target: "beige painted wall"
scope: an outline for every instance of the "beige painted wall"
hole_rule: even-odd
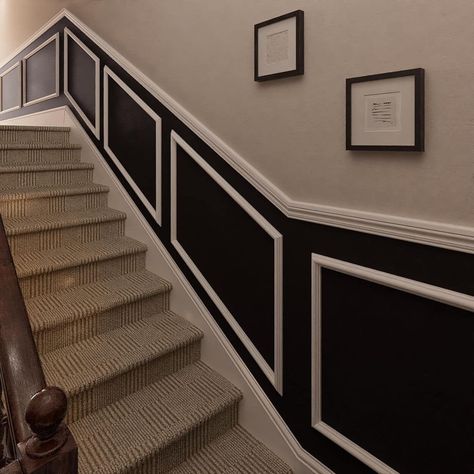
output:
[[[472,226],[474,221],[474,62],[472,58],[474,6],[471,0],[99,0],[0,0],[0,58],[4,58],[61,8],[66,7],[94,30],[293,199],[315,203]],[[424,66],[427,74],[427,97],[426,152],[422,154],[402,153],[357,153],[345,151],[345,78],[349,77]],[[298,8],[305,10],[306,71],[305,76],[260,84],[253,81],[253,24]]]

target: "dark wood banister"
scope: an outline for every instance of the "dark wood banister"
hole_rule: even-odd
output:
[[[17,459],[0,470],[0,474],[16,473],[31,474],[77,474],[77,448],[72,435],[63,422],[67,406],[67,400],[63,391],[55,387],[47,387],[25,306],[1,216],[0,217],[0,368],[6,408],[13,444],[18,452],[12,454]]]
[[[23,474],[23,470],[22,470],[20,462],[17,460],[14,461],[3,468],[0,471],[3,474]]]

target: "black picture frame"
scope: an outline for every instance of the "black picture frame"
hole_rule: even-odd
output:
[[[304,11],[300,10],[297,10],[292,12],[276,17],[254,25],[254,80],[259,82],[288,77],[304,74]],[[259,48],[259,30],[265,27],[294,17],[296,18],[296,66],[294,70],[280,72],[264,75],[259,75],[259,56],[258,52]]]
[[[425,148],[425,70],[422,68],[404,70],[351,78],[346,79],[346,150],[361,151],[396,151],[423,152]],[[357,83],[382,80],[386,79],[406,77],[407,76],[414,76],[414,128],[414,145],[352,145],[352,86]]]

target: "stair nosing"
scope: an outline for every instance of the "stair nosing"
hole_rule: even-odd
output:
[[[4,143],[0,143],[0,150],[81,150],[82,146],[77,144],[63,143]]]
[[[30,228],[27,224],[31,222],[31,218],[25,217],[14,217],[4,218],[3,221],[7,236],[14,236],[53,230],[60,229],[65,229],[79,226],[118,221],[124,221],[127,217],[126,213],[115,209],[105,208],[108,213],[101,209],[94,209],[87,211],[83,211],[84,216],[75,218],[74,220],[60,220],[60,216],[70,214],[66,212],[44,215],[49,217],[54,216],[58,216],[58,221],[50,221],[42,226],[41,223],[33,225],[40,226],[33,228],[31,223]],[[13,225],[12,220],[23,221],[25,222],[18,225]],[[101,215],[93,216],[96,211],[97,214],[104,213]],[[92,215],[87,216],[88,213]]]
[[[177,343],[166,346],[149,355],[131,363],[126,363],[119,368],[115,368],[104,373],[91,382],[74,387],[65,389],[68,397],[73,397],[105,382],[113,379],[123,374],[145,365],[152,361],[160,358],[181,348],[199,341],[203,339],[204,333],[198,328],[189,323],[188,327],[182,329],[182,332],[187,331],[187,337],[182,339]],[[108,333],[105,333],[100,336],[96,336],[47,353],[41,356],[42,364],[54,364],[46,359],[51,357],[56,353],[63,352],[67,348],[74,348],[84,344],[84,341],[88,341],[103,336]],[[156,313],[143,319],[145,320],[163,314],[179,317],[170,310],[165,310],[160,313]],[[135,323],[130,323],[108,332],[117,332]]]
[[[94,169],[94,164],[85,162],[73,162],[69,163],[48,163],[26,164],[16,164],[8,165],[0,164],[0,174],[9,174],[31,172],[46,172],[51,171],[90,170]]]
[[[38,324],[39,320],[35,317],[30,318],[33,334],[38,334],[44,331],[54,328],[68,325],[72,322],[84,319],[92,315],[97,311],[104,312],[114,309],[126,304],[130,304],[140,300],[167,293],[172,290],[172,285],[168,282],[157,276],[160,286],[155,287],[153,291],[145,291],[141,293],[134,293],[133,297],[119,298],[110,302],[102,307],[95,307],[87,306],[85,310],[77,311],[72,311],[68,313],[69,319],[64,318],[54,321],[50,324]],[[68,288],[55,293],[25,299],[27,307],[35,301],[44,298],[51,298],[58,293],[68,292],[72,292],[72,288]],[[103,283],[125,277],[122,275],[119,277],[112,278],[105,280],[100,282]],[[80,288],[86,286],[94,286],[97,282],[87,284],[75,287],[73,288]],[[133,273],[148,273],[155,275],[147,270]]]
[[[207,467],[207,461],[214,463],[214,468],[212,472],[216,472],[215,468],[226,469],[225,472],[241,472],[236,470],[239,468],[241,460],[247,460],[247,454],[249,454],[253,460],[257,461],[259,466],[265,467],[262,471],[258,470],[258,465],[253,465],[253,471],[258,472],[289,474],[293,472],[289,466],[271,450],[264,444],[256,438],[238,423],[234,427],[227,431],[210,442],[208,445],[204,446],[180,464],[170,470],[170,474],[196,473],[204,463]],[[229,449],[236,452],[232,455],[236,457],[230,460],[223,457],[220,451],[223,445],[228,445]],[[237,438],[237,442],[245,445],[242,452],[239,448],[235,451],[234,439]],[[262,452],[267,454],[263,459],[261,456]],[[267,463],[272,460],[275,464],[271,465]],[[221,459],[225,465],[220,465]],[[273,471],[274,467],[278,471]],[[244,472],[249,472],[246,468]],[[227,471],[230,467],[231,471]]]
[[[15,130],[22,131],[50,131],[67,132],[71,131],[71,127],[48,126],[24,125],[0,125],[0,131],[17,131]]]
[[[184,427],[185,421],[181,418],[179,428],[175,427],[173,431],[168,427],[169,436],[165,439],[156,439],[156,437],[152,440],[153,444],[147,444],[143,458],[147,457],[162,450],[183,438],[187,433],[192,432],[195,428],[208,422],[221,413],[233,406],[238,406],[243,397],[242,392],[226,379],[201,361],[199,361],[181,369],[173,374],[167,376],[152,385],[158,385],[167,382],[167,379],[183,371],[188,370],[193,366],[200,368],[202,367],[206,368],[208,372],[212,372],[216,376],[227,381],[228,385],[224,390],[226,397],[216,403],[212,410],[208,410],[205,412],[201,409],[193,412],[188,424]],[[148,386],[124,397],[113,403],[87,415],[71,424],[70,426],[74,433],[74,427],[86,423],[91,418],[96,418],[103,410],[112,410],[117,407],[127,399],[142,391],[147,389]],[[79,447],[83,439],[79,439]]]
[[[69,196],[96,193],[105,193],[109,192],[109,186],[93,183],[85,183],[87,184],[73,185],[61,185],[44,187],[35,189],[26,187],[24,188],[18,187],[4,190],[0,190],[0,202],[5,201],[12,201],[26,199],[31,199],[48,197]]]
[[[21,268],[23,262],[15,261],[16,272],[19,279],[27,278],[45,273],[52,273],[63,269],[97,262],[110,260],[119,257],[143,253],[147,251],[147,246],[139,241],[126,237],[122,237],[117,239],[103,239],[98,241],[88,242],[78,246],[89,247],[94,244],[98,245],[99,242],[103,243],[107,241],[122,241],[130,246],[115,248],[109,253],[98,255],[91,250],[91,253],[75,260],[71,259],[63,262],[55,262],[35,268]],[[23,254],[23,256],[37,254],[39,258],[45,255],[46,251],[35,251],[28,254]],[[72,252],[77,251],[71,244],[60,248],[64,250],[70,248]],[[32,267],[32,261],[28,261],[27,265]],[[59,249],[52,249],[56,251]]]

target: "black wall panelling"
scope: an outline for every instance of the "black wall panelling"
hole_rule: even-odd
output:
[[[474,452],[472,448],[474,419],[472,406],[474,390],[473,366],[474,320],[472,313],[431,299],[322,267],[321,271],[320,316],[320,334],[321,420],[330,427],[401,473],[431,474],[452,472],[469,473],[474,466]]]
[[[23,60],[23,74],[24,78],[23,89],[24,96],[23,101],[23,105],[33,104],[42,100],[46,100],[59,94],[59,33],[50,38],[36,49],[26,55]]]
[[[10,111],[20,107],[21,105],[21,62],[17,62],[3,73],[0,77],[0,112]]]
[[[99,119],[101,133],[96,136],[91,128],[84,129],[153,229],[302,446],[338,474],[366,474],[374,471],[312,426],[312,253],[318,254],[474,296],[474,255],[287,218],[244,178],[138,81],[72,22],[64,18],[0,69],[0,75],[56,33],[62,34],[66,26],[100,61],[100,91],[108,105],[108,113],[93,117],[92,63],[75,43],[71,47],[71,94],[89,118]],[[468,448],[473,443],[473,393],[474,339],[471,312],[326,269],[322,274],[322,328],[323,346],[322,420],[395,470],[409,474],[439,473],[474,474],[474,460]],[[221,308],[175,244],[181,246],[272,369],[275,363],[274,239],[179,145],[176,158],[176,242],[172,239],[171,136],[173,131],[259,214],[283,236],[283,391],[281,396],[223,314]],[[38,97],[51,90],[53,66],[49,52],[47,61],[34,56],[41,68],[28,60],[28,76],[29,97]],[[2,119],[71,104],[63,94],[56,98],[3,114]],[[85,124],[79,111],[70,107],[79,122]],[[104,87],[104,68],[108,85],[108,96]],[[345,78],[341,77],[341,94]]]
[[[161,213],[156,209],[161,199],[159,195],[161,180],[161,119],[115,75],[107,68],[106,73],[106,91],[105,96],[106,106],[105,146],[108,152],[121,166],[126,177],[131,179],[131,184],[148,209],[155,217],[159,218]]]
[[[275,254],[281,246],[281,236],[275,228],[271,234],[234,199],[181,147],[177,145],[176,164],[176,239],[228,310],[228,316],[236,321],[271,370],[275,372],[275,330],[279,316],[275,301],[281,293],[275,281],[275,272],[281,271],[279,258]]]
[[[65,92],[75,107],[82,113],[86,123],[93,131],[98,138],[98,130],[100,99],[99,91],[100,87],[100,66],[99,59],[72,33],[66,28],[64,35],[65,61]]]

